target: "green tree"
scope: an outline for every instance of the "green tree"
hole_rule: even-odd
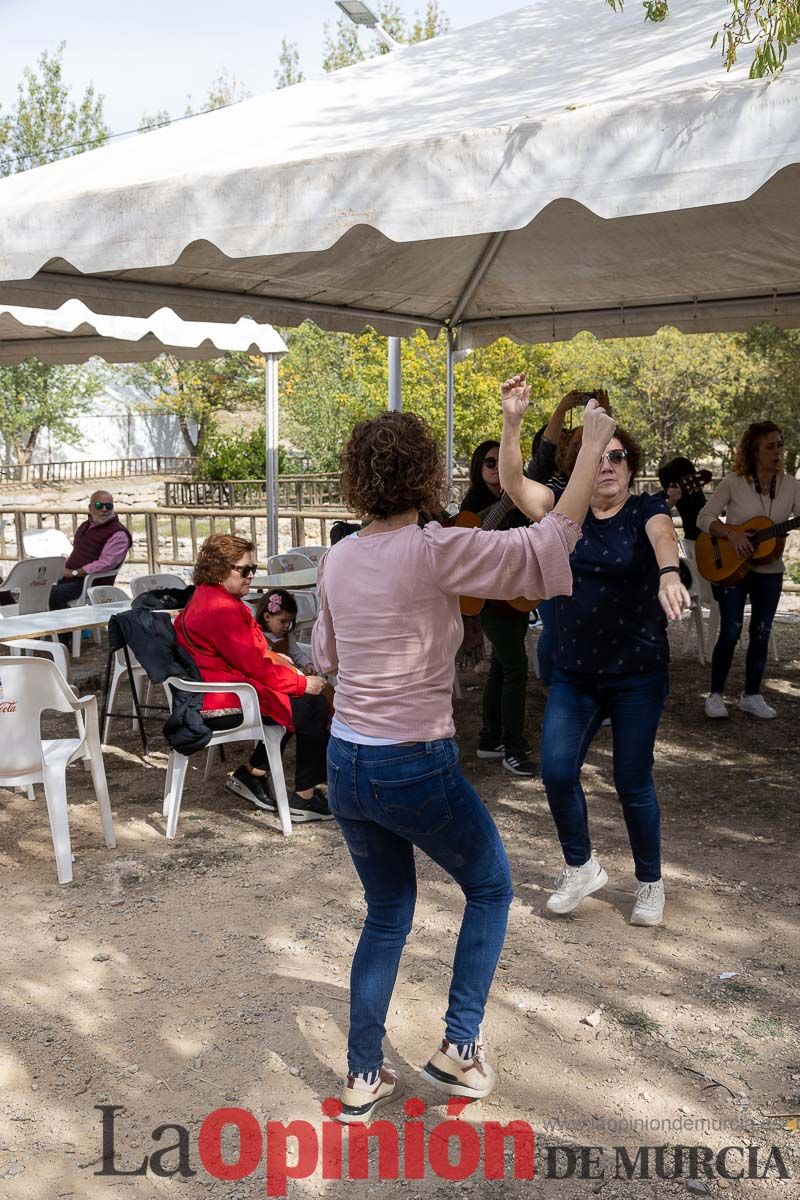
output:
[[[794,474],[800,462],[800,330],[781,330],[770,324],[762,324],[735,338],[741,353],[746,355],[751,365],[751,376],[742,392],[734,398],[723,415],[724,428],[732,434],[729,444],[733,448],[745,426],[752,421],[770,419],[782,427],[787,453],[787,470]]]
[[[274,73],[276,88],[280,89],[289,86],[302,82],[305,78],[300,68],[299,49],[297,43],[290,42],[284,37],[281,43],[281,48],[278,61],[278,66]]]
[[[103,98],[90,83],[76,102],[63,78],[63,54],[66,44],[62,42],[53,54],[44,51],[38,60],[38,69],[25,68],[16,103],[8,115],[0,117],[0,175],[9,175],[96,147],[105,141],[109,132],[103,117]]]
[[[263,422],[246,434],[229,434],[211,433],[206,439],[197,463],[197,478],[209,480],[237,480],[264,479],[266,470],[265,426]],[[281,472],[285,462],[285,453],[280,446],[278,452],[278,467]]]
[[[204,361],[183,361],[166,353],[150,364],[135,365],[121,370],[123,381],[139,390],[147,397],[141,407],[144,412],[158,411],[176,416],[187,453],[192,456],[203,454],[205,440],[215,427],[215,420],[220,413],[254,410],[263,406],[265,386],[263,360],[244,353],[228,353],[217,359]]]
[[[723,62],[729,71],[734,65],[741,47],[751,45],[755,47],[753,60],[749,73],[751,78],[761,78],[779,73],[783,69],[790,47],[800,41],[800,0],[729,0],[730,14],[720,30],[715,35],[712,44],[716,45],[721,37]],[[657,22],[665,20],[669,15],[669,0],[644,0],[645,19]],[[622,11],[625,0],[605,0],[616,11]]]
[[[103,116],[103,97],[96,93],[91,83],[75,101],[64,78],[62,58],[65,46],[63,42],[52,55],[43,51],[35,68],[25,68],[15,104],[7,116],[0,115],[0,176],[34,168],[59,158],[72,156],[103,143],[109,134]],[[18,367],[0,367],[0,435],[7,456],[14,455],[19,463],[30,462],[41,433],[46,430],[59,439],[76,436],[75,418],[85,410],[103,378],[99,371],[83,368],[49,366],[31,358]]]
[[[41,433],[46,430],[57,440],[75,440],[79,436],[76,420],[100,388],[102,376],[90,367],[54,367],[30,357],[17,367],[0,369],[0,437],[4,443],[7,459],[13,457],[19,465],[30,462]]]

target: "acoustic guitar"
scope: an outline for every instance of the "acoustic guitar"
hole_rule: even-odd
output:
[[[457,527],[490,530],[497,529],[507,514],[515,508],[513,501],[504,493],[493,506],[477,514],[467,511],[462,511],[453,519],[452,524]],[[476,616],[481,612],[486,602],[485,598],[460,597],[460,610],[463,616]],[[516,611],[529,612],[536,608],[539,600],[519,597],[508,602]]]
[[[738,556],[733,546],[724,538],[701,533],[696,542],[696,561],[699,572],[706,580],[719,586],[732,586],[741,581],[754,566],[768,564],[780,558],[784,550],[786,537],[789,531],[800,527],[800,516],[777,524],[773,523],[768,516],[757,516],[740,525],[730,526],[736,530],[749,533],[754,550],[751,557],[743,559]]]

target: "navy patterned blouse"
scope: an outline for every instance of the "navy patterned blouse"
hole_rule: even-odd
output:
[[[657,560],[644,528],[652,516],[670,513],[667,503],[656,495],[632,495],[619,512],[609,519],[597,519],[590,510],[582,527],[583,535],[572,554],[573,596],[555,598],[557,644],[555,663],[562,670],[584,674],[617,675],[638,673],[665,668],[669,660],[666,618],[658,600],[659,578]]]

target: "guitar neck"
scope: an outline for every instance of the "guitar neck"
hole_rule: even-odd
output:
[[[759,544],[764,541],[774,538],[785,538],[790,531],[800,527],[800,516],[789,519],[781,523],[774,524],[764,529],[750,535],[752,540],[755,544]]]
[[[515,508],[514,502],[504,493],[492,507],[486,511],[481,520],[481,529],[486,530],[492,530],[497,529],[507,514]]]

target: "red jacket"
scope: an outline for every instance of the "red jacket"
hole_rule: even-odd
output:
[[[292,668],[278,664],[266,657],[269,647],[248,606],[220,586],[199,584],[183,613],[176,619],[175,630],[179,642],[197,664],[203,682],[247,682],[258,692],[260,711],[289,729],[294,730],[290,698],[305,694],[308,678]],[[240,708],[238,697],[232,693],[209,693],[204,697],[202,709]]]

